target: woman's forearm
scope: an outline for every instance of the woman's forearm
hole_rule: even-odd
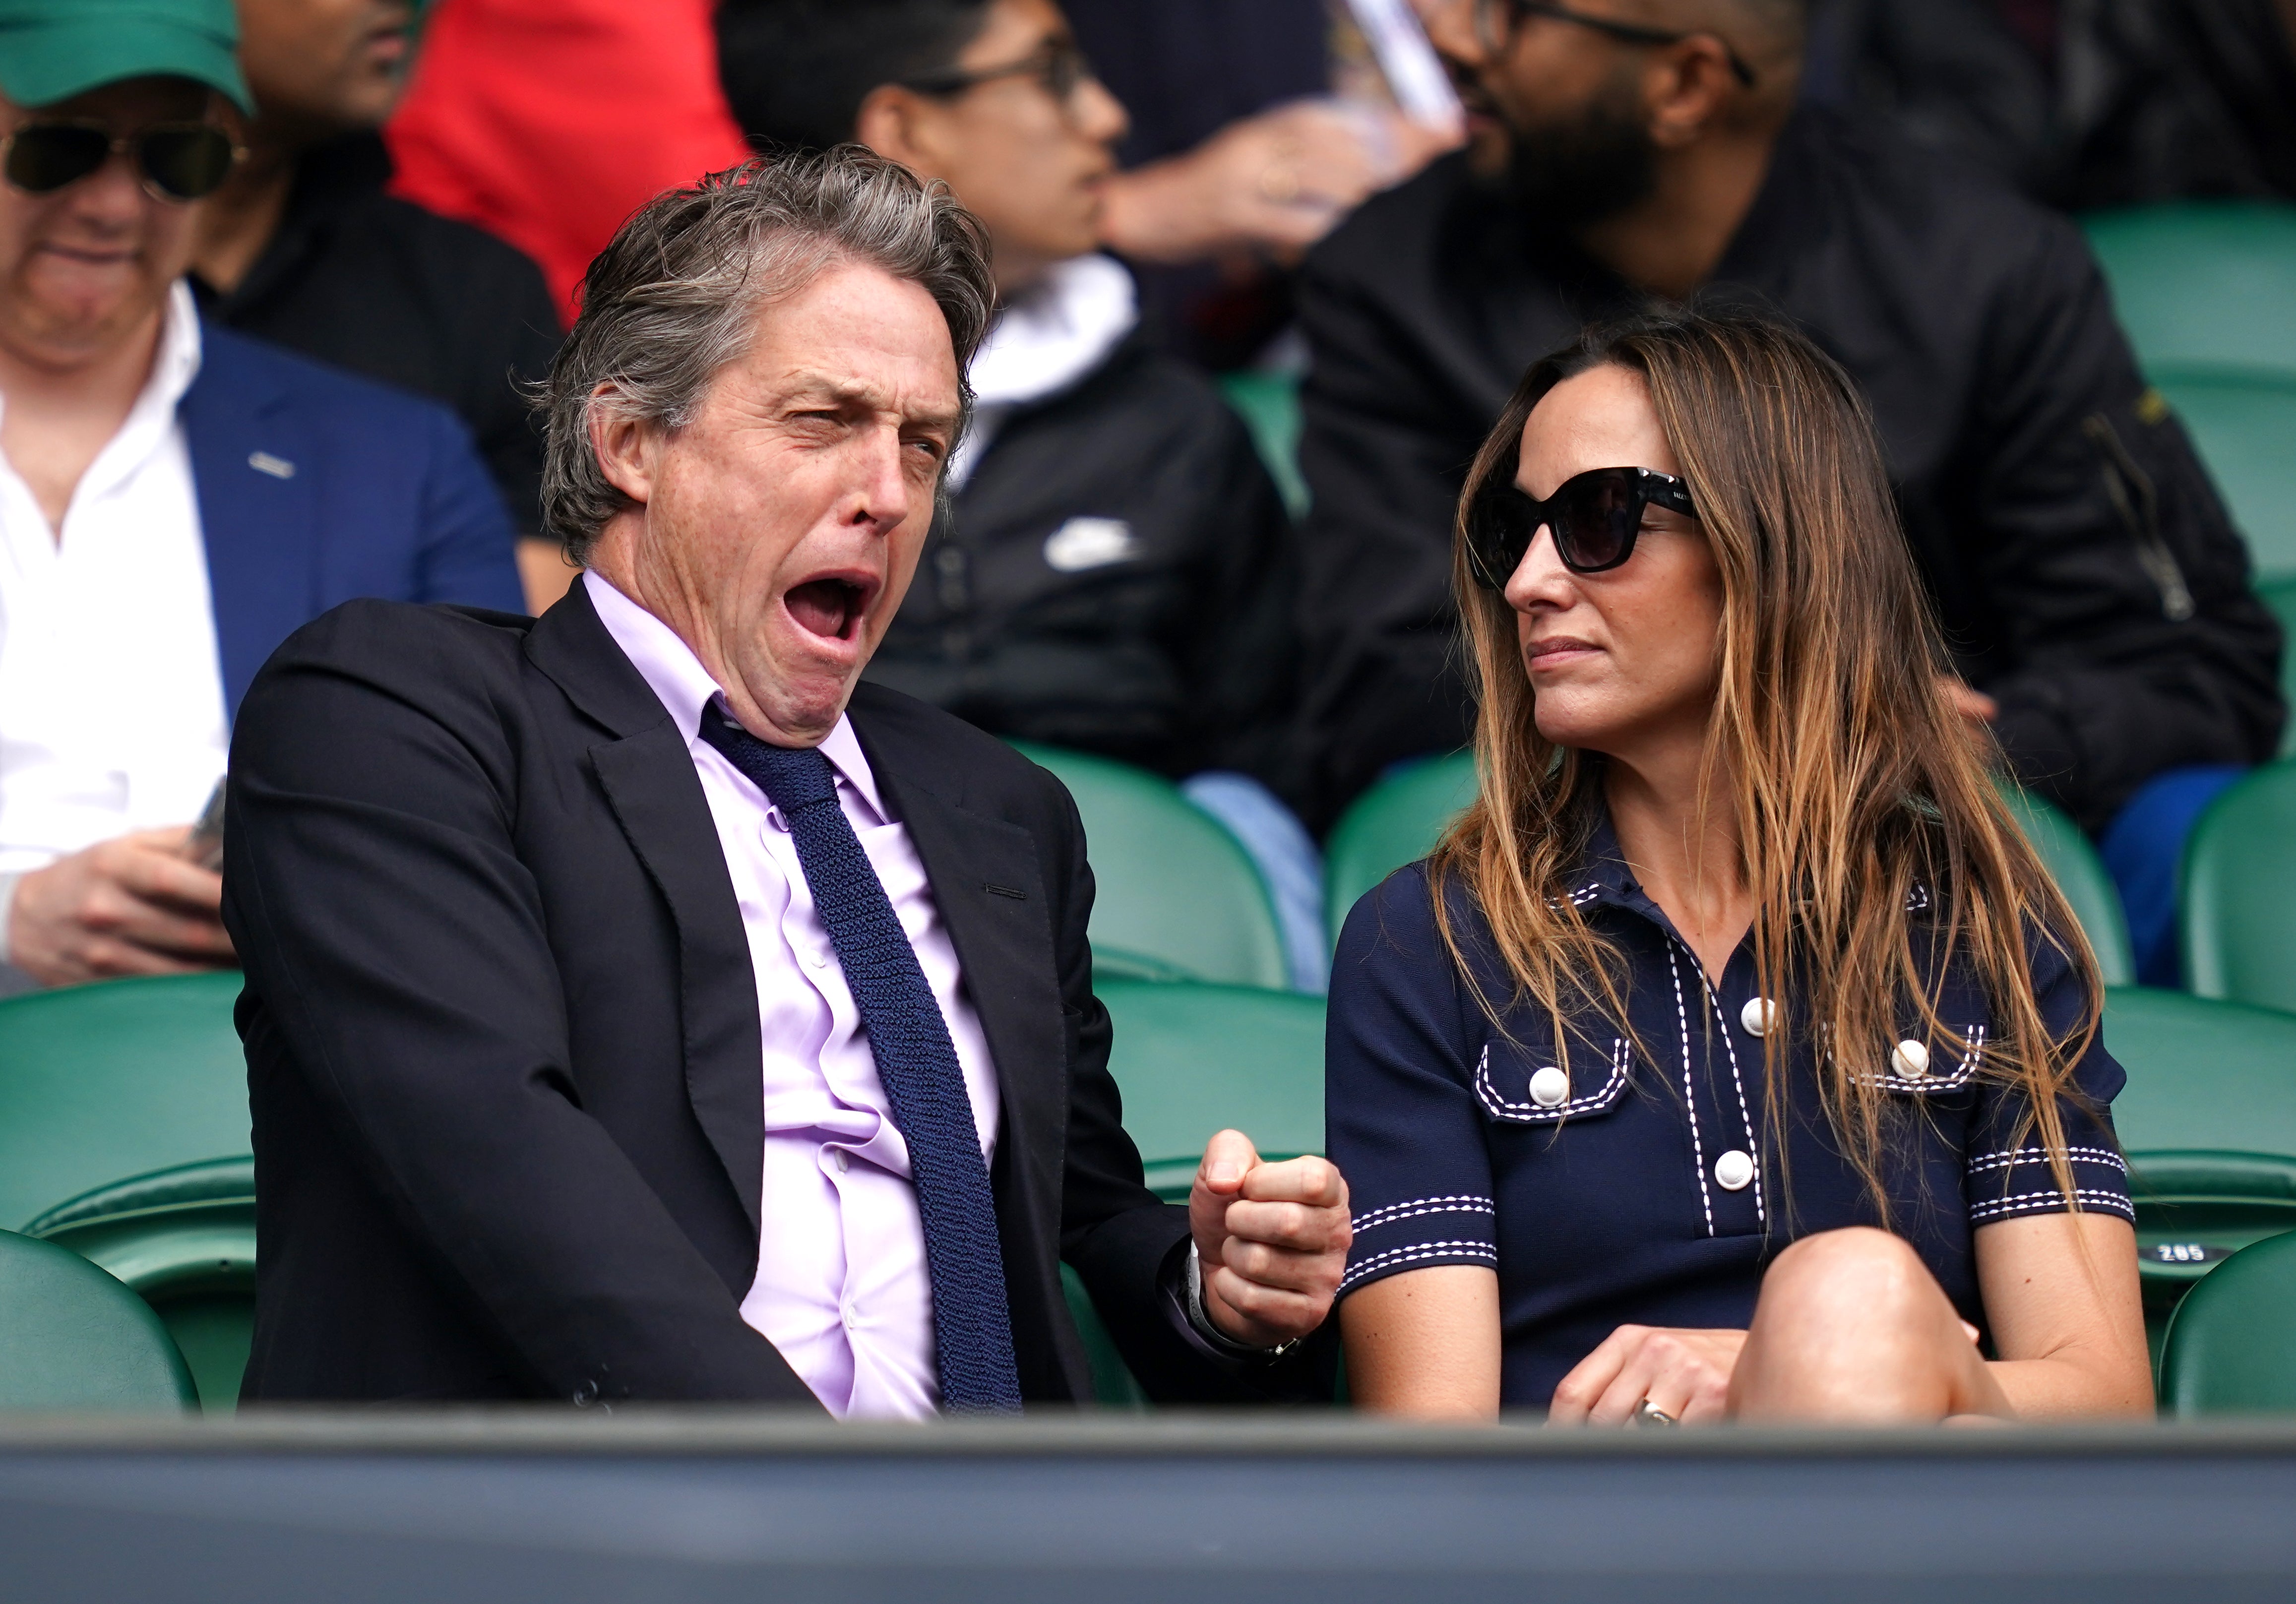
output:
[[[1409,1272],[1377,1281],[1353,1293],[1339,1306],[1349,1394],[1358,1409],[1428,1420],[1493,1420],[1500,1405],[1501,1351],[1497,1278],[1493,1270],[1472,1265],[1447,1265]]]

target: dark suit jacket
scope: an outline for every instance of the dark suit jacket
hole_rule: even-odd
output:
[[[316,364],[203,321],[201,368],[177,406],[196,486],[227,708],[235,712],[258,668],[291,632],[332,606],[362,596],[523,610],[511,525],[500,496],[461,424],[442,406]]]
[[[762,1141],[760,1022],[742,921],[686,741],[577,588],[543,618],[356,602],[299,630],[259,675],[240,713],[232,753],[225,916],[249,977],[237,1015],[250,1064],[260,1242],[257,1326],[245,1399],[516,1398],[809,1400],[807,1388],[737,1311],[757,1263]],[[1144,1387],[1168,1399],[1267,1395],[1225,1368],[1188,1330],[1169,1289],[1186,1235],[1185,1214],[1148,1193],[1106,1065],[1111,1026],[1092,992],[1086,929],[1094,890],[1076,811],[1060,783],[999,742],[906,696],[863,685],[849,710],[884,797],[909,830],[950,931],[1000,1075],[1003,1130],[992,1171],[1022,1394],[1033,1402],[1089,1398],[1088,1370],[1061,1291],[1060,1260],[1076,1265]]]

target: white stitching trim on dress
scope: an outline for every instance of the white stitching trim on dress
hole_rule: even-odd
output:
[[[1669,947],[1669,966],[1677,1001],[1678,1023],[1681,1034],[1685,1102],[1693,1145],[1693,1157],[1701,1193],[1702,1207],[1709,1237],[1716,1235],[1703,1157],[1702,1144],[1695,1107],[1695,1094],[1690,1060],[1690,1042],[1686,1021],[1686,1011],[1680,978],[1680,956]]]
[[[1955,1090],[1965,1085],[1976,1071],[1981,1056],[1988,1027],[1983,1025],[1964,1027],[1965,1050],[1956,1068],[1950,1075],[1931,1075],[1916,1079],[1892,1073],[1868,1077],[1871,1083],[1887,1091],[1914,1093],[1925,1093]]]
[[[1352,1228],[1358,1236],[1371,1229],[1404,1219],[1450,1213],[1495,1215],[1495,1200],[1487,1197],[1462,1194],[1425,1198],[1383,1207],[1353,1217]]]
[[[1966,1173],[1973,1174],[1988,1169],[2009,1168],[2026,1164],[2046,1164],[2046,1150],[2037,1147],[2028,1147],[2013,1152],[2003,1151],[1971,1156],[1964,1166]],[[2086,1162],[2107,1165],[2127,1174],[2128,1165],[2121,1155],[2108,1149],[2073,1145],[2063,1150],[2069,1160],[2075,1163]]]
[[[1628,1073],[1632,1056],[1627,1040],[1615,1037],[1611,1075],[1596,1091],[1549,1109],[1533,1102],[1513,1102],[1499,1093],[1489,1073],[1489,1045],[1486,1043],[1477,1067],[1476,1089],[1479,1101],[1494,1117],[1512,1123],[1555,1124],[1566,1117],[1609,1106]]]
[[[1549,906],[1560,905],[1566,901],[1574,907],[1580,906],[1599,894],[1603,888],[1600,882],[1593,882],[1577,890],[1548,898]]]
[[[1906,911],[1911,912],[1926,911],[1931,905],[1927,887],[1916,881],[1910,888],[1906,901]]]
[[[1496,1264],[1496,1247],[1487,1242],[1457,1240],[1418,1244],[1384,1251],[1349,1266],[1340,1286],[1341,1291],[1376,1270],[1428,1259],[1472,1258]]]
[[[1743,1093],[1742,1083],[1727,1019],[1724,1018],[1711,985],[1701,965],[1697,970],[1712,1015],[1718,1025],[1732,1070],[1734,1085],[1746,1136],[1748,1155],[1754,1162],[1753,1179],[1758,1223],[1767,1223],[1763,1198],[1759,1147],[1751,1120],[1751,1114]]]
[[[2012,1195],[2006,1198],[1972,1203],[1968,1212],[1972,1222],[2018,1213],[2047,1212],[2062,1208],[2063,1193],[2051,1190]],[[2074,1196],[2083,1203],[2133,1216],[2133,1206],[2123,1194],[2103,1189],[2075,1188]]]

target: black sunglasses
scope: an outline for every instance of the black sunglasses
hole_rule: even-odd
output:
[[[953,69],[898,80],[899,86],[917,93],[939,97],[960,94],[981,84],[1010,77],[1034,76],[1054,100],[1066,106],[1083,85],[1097,77],[1086,56],[1075,42],[1062,39],[1018,61],[972,70]]]
[[[1751,87],[1758,82],[1756,74],[1728,42],[1707,29],[1668,30],[1587,14],[1567,6],[1541,0],[1474,0],[1474,20],[1478,41],[1485,50],[1495,53],[1503,48],[1516,22],[1528,14],[1578,24],[1628,43],[1665,45],[1702,35],[1716,37],[1723,45],[1732,72],[1744,87]],[[1508,15],[1505,28],[1496,26],[1496,17],[1502,10]]]
[[[223,127],[205,122],[160,123],[117,137],[102,123],[51,119],[21,124],[0,140],[0,171],[13,187],[34,195],[52,194],[99,171],[114,154],[132,154],[146,191],[156,198],[181,203],[199,200],[219,188],[244,152]]]
[[[1544,501],[1535,501],[1508,479],[1495,477],[1470,500],[1464,520],[1464,535],[1472,577],[1482,588],[1500,592],[1523,560],[1542,526],[1553,530],[1558,557],[1572,573],[1593,575],[1625,564],[1634,551],[1646,509],[1653,504],[1693,519],[1697,516],[1687,485],[1679,478],[1637,467],[1594,469],[1569,479]]]

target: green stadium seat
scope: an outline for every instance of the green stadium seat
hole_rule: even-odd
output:
[[[1083,822],[1097,891],[1090,929],[1096,974],[1103,978],[1206,981],[1282,989],[1290,982],[1281,931],[1267,892],[1250,856],[1225,828],[1160,775],[1103,757],[1019,742],[1017,749],[1056,775],[1069,789]]]
[[[2090,841],[2069,816],[2044,798],[2006,782],[1998,785],[1999,793],[2066,899],[2094,950],[2105,985],[2129,985],[2136,979],[2133,951],[2118,890]]]
[[[2245,541],[2259,581],[2296,577],[2296,374],[2175,370],[2155,374],[2155,384],[2187,430]]]
[[[1298,464],[1298,445],[1301,429],[1298,377],[1288,373],[1248,370],[1222,374],[1218,381],[1232,407],[1244,419],[1255,445],[1294,520],[1303,516],[1308,508],[1309,493]]]
[[[144,1298],[162,1321],[191,1371],[203,1408],[213,1413],[234,1410],[250,1349],[254,1310],[256,1248],[253,1162],[242,1157],[183,1166],[105,1186],[47,1212],[25,1226],[25,1233],[70,1248],[102,1268]]]
[[[2296,207],[2272,201],[2206,199],[2090,215],[2083,224],[2111,287],[2120,319],[2148,372],[2199,365],[2296,371]]]
[[[1095,988],[1115,1027],[1110,1068],[1123,1096],[1125,1126],[1143,1156],[1150,1185],[1169,1200],[1185,1201],[1208,1138],[1222,1128],[1234,1127],[1250,1136],[1263,1157],[1279,1158],[1322,1151],[1324,1137],[1324,1004],[1320,996],[1234,986],[1108,980]]]
[[[1452,820],[1476,798],[1478,784],[1472,753],[1459,752],[1427,758],[1391,772],[1354,801],[1332,831],[1325,847],[1326,924],[1331,940],[1335,945],[1346,917],[1358,900],[1396,870],[1427,855]]]
[[[2156,1341],[2177,1300],[2234,1251],[2296,1226],[2296,1016],[2159,989],[2124,986],[2107,992],[2105,1043],[2129,1075],[2113,1109],[2116,1130],[2129,1159],[2147,1320]]]
[[[2296,577],[2258,585],[2258,593],[2277,618],[2288,641],[2296,643]],[[2285,703],[2296,708],[2296,645],[2284,651],[2281,666],[2281,685]],[[2284,757],[2296,756],[2296,716],[2292,716],[2284,725],[2278,756]]]
[[[66,1248],[11,1232],[0,1232],[0,1410],[118,1410],[181,1412],[196,1401],[192,1379],[165,1329],[145,1302],[112,1277]]]
[[[2164,1412],[2187,1418],[2207,1412],[2296,1412],[2296,1235],[2284,1235],[2244,1248],[2217,1269],[2179,1307],[2169,1330],[2161,1364],[2161,1404]]]
[[[209,1407],[231,1408],[244,1361],[252,1297],[252,1193],[245,1062],[231,1016],[242,978],[231,973],[113,981],[0,1000],[0,1225],[50,1239],[83,1253],[148,1297],[185,1354]]]
[[[1067,1305],[1085,1348],[1091,1372],[1095,1401],[1101,1407],[1139,1411],[1151,1407],[1148,1396],[1131,1373],[1096,1310],[1080,1277],[1070,1265],[1062,1264],[1062,1280]]]
[[[2185,850],[2178,913],[2183,970],[2186,987],[2198,995],[2296,1011],[2296,761],[2283,761],[2259,767],[2216,798],[2194,827]]]
[[[1325,854],[1327,921],[1333,943],[1353,904],[1397,868],[1426,855],[1449,822],[1475,796],[1476,780],[1471,754],[1460,753],[1423,760],[1379,782],[1351,806],[1331,834]],[[2062,889],[2095,949],[2106,985],[2123,985],[2135,980],[2134,958],[2119,894],[2091,844],[2067,815],[2043,798],[2004,783],[2000,792]]]

